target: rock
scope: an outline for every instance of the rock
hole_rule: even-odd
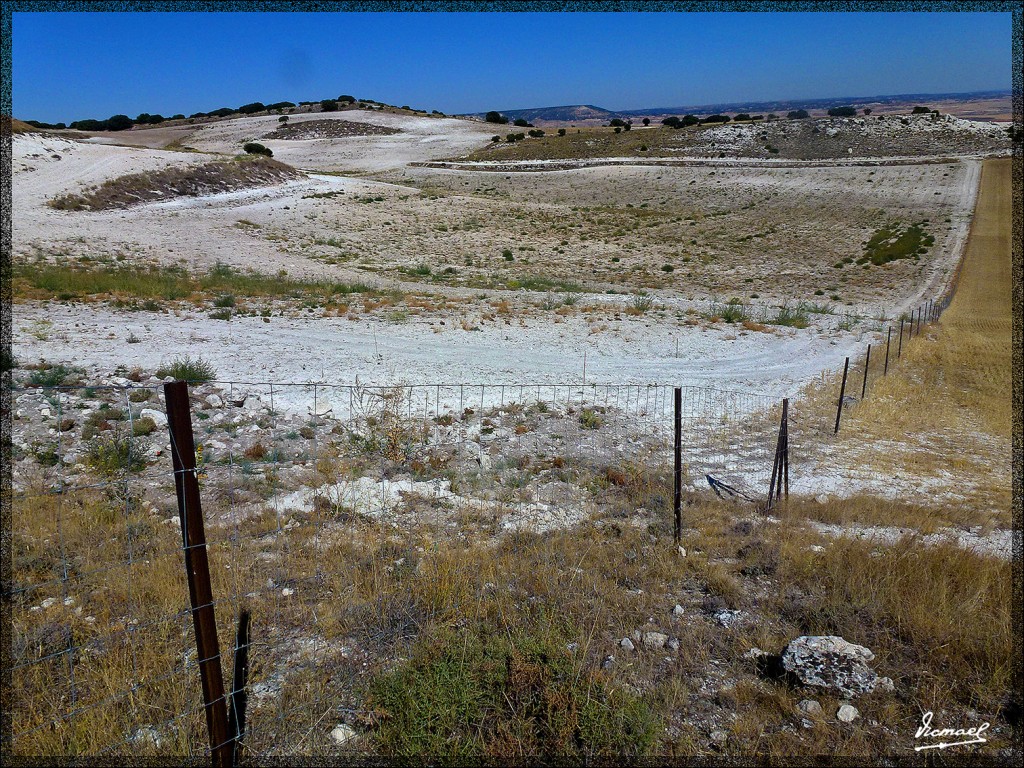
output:
[[[756,660],[769,655],[767,652],[757,647],[753,647],[747,651],[743,654],[743,658]]]
[[[215,394],[211,394],[205,398],[205,403],[211,408],[222,408],[224,404],[222,398]]]
[[[839,708],[835,717],[840,721],[846,723],[850,723],[859,717],[859,712],[853,705],[843,703]]]
[[[351,727],[345,724],[339,724],[333,728],[330,735],[332,740],[338,745],[342,745],[354,739],[358,736],[358,732]]]
[[[672,610],[672,614],[675,616],[682,616],[684,613],[684,609],[680,604],[676,604]]]
[[[801,723],[802,727],[808,729],[813,728],[814,722],[806,718],[802,718]]]
[[[782,653],[782,665],[785,670],[795,675],[803,684],[832,689],[845,696],[850,697],[872,692],[879,684],[879,676],[866,664],[875,657],[868,648],[850,643],[838,636],[802,636],[790,642]]]
[[[285,597],[289,597],[295,593],[295,590],[291,588],[282,588],[282,595]]]
[[[815,501],[819,504],[824,505],[828,503],[829,499],[828,494],[820,494],[815,497]]]
[[[666,647],[673,651],[678,651],[680,647],[680,641],[676,638],[671,638],[666,642]]]
[[[741,616],[741,611],[725,609],[718,612],[715,616],[717,622],[722,626],[727,628],[738,621]]]
[[[52,597],[51,598],[47,598],[43,600],[40,604],[43,609],[47,609],[56,604],[57,599]]]
[[[601,668],[604,670],[610,669],[614,665],[615,661],[614,655],[609,655],[604,658],[601,664]]]
[[[805,714],[813,716],[820,715],[822,711],[820,703],[815,700],[809,699],[804,699],[798,703],[797,708]]]
[[[895,692],[895,685],[891,678],[887,677],[879,677],[874,690],[890,693]]]
[[[627,651],[634,651],[635,647],[632,641],[628,638],[624,638],[619,643],[620,647]]]
[[[140,411],[139,416],[141,418],[150,418],[157,427],[166,427],[168,423],[167,417],[163,412],[149,408],[145,408]]]
[[[724,744],[728,739],[728,732],[724,730],[720,729],[715,729],[710,733],[710,737],[712,741],[718,744]]]
[[[638,630],[634,630],[630,636],[632,640],[636,643],[641,642],[642,638],[642,633]]]
[[[647,649],[656,649],[663,648],[669,639],[667,635],[663,633],[654,631],[643,633],[642,640],[643,646]]]
[[[678,552],[679,556],[684,558],[687,556],[687,552],[685,548],[681,545],[679,546],[678,547]]]

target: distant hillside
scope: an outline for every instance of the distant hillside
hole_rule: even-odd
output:
[[[708,104],[696,104],[615,111],[592,105],[577,105],[500,110],[511,121],[522,118],[529,122],[570,123],[606,122],[614,118],[631,118],[694,114],[699,115],[737,113],[776,113],[783,114],[800,109],[822,111],[835,107],[849,105],[888,105],[895,107],[904,105],[1010,99],[1013,91],[1005,90],[963,93],[925,93],[865,96],[850,96],[792,100],[731,102]],[[468,114],[471,117],[485,118],[486,112]]]
[[[620,114],[592,105],[568,105],[562,106],[522,109],[500,110],[501,114],[513,121],[521,118],[531,122],[539,121],[548,122],[564,122],[568,123],[592,120],[606,121]],[[469,116],[484,118],[486,113],[476,113]]]

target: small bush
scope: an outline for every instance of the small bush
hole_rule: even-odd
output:
[[[109,477],[114,477],[123,472],[136,472],[142,470],[145,465],[142,450],[135,444],[132,436],[115,432],[109,435],[101,435],[94,438],[89,444],[86,454],[86,460],[89,466],[102,476]]]
[[[602,421],[598,413],[592,409],[585,409],[580,413],[579,420],[580,424],[583,429],[597,429],[602,425]]]
[[[794,306],[785,303],[779,310],[776,316],[770,322],[775,325],[799,328],[806,328],[808,324],[807,308],[801,304]]]
[[[248,142],[243,145],[243,150],[248,154],[257,154],[269,157],[273,157],[273,151],[261,144],[256,142]]]
[[[629,310],[638,314],[643,313],[649,310],[653,307],[653,297],[644,293],[634,294],[631,300]]]
[[[132,433],[134,437],[139,437],[148,435],[155,431],[157,425],[151,417],[145,417],[134,421],[132,427]]]
[[[158,368],[155,375],[160,378],[172,377],[176,380],[182,380],[190,382],[201,383],[212,380],[216,375],[214,368],[210,363],[198,357],[194,359],[186,355],[180,358],[176,358],[172,363]]]
[[[59,365],[51,365],[34,370],[30,376],[29,382],[32,386],[43,387],[53,387],[60,386],[72,376],[74,372],[72,368],[59,363]]]

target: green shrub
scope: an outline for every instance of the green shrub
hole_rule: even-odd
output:
[[[160,378],[172,377],[176,380],[182,380],[197,383],[201,383],[212,380],[216,375],[213,366],[208,362],[198,357],[194,359],[186,355],[175,359],[172,363],[158,368],[155,375]]]
[[[243,145],[243,150],[248,154],[255,154],[264,155],[268,157],[273,157],[273,151],[261,144],[256,142],[248,142]]]
[[[649,310],[653,307],[653,297],[644,293],[634,294],[631,299],[629,309],[636,313],[643,313]]]
[[[492,754],[520,754],[543,763],[624,760],[645,755],[654,747],[661,725],[645,699],[622,687],[610,687],[602,673],[585,665],[583,659],[566,650],[566,639],[549,630],[544,636],[526,635],[520,630],[504,634],[470,630],[420,642],[407,664],[371,682],[368,709],[382,713],[375,739],[384,758],[401,762],[429,761],[446,764],[480,760]]]
[[[132,433],[134,437],[139,437],[148,435],[155,431],[156,427],[155,421],[149,417],[144,417],[134,421],[132,427]]]
[[[96,437],[89,443],[86,453],[86,460],[89,466],[99,474],[106,477],[114,477],[125,471],[134,472],[142,470],[145,466],[143,452],[130,435],[114,432],[108,435],[100,435]]]
[[[583,429],[597,429],[602,425],[602,421],[597,411],[590,409],[585,409],[580,413],[579,420],[580,424]]]
[[[213,306],[218,308],[235,307],[236,301],[234,294],[224,294],[217,297],[213,302]]]
[[[73,369],[62,364],[50,365],[34,370],[30,376],[29,381],[31,385],[39,387],[54,387],[62,385],[75,373]]]

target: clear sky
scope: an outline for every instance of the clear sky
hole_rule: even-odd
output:
[[[587,103],[615,110],[737,101],[1009,89],[1011,85],[1011,15],[1007,13],[310,13],[45,13],[13,13],[13,115],[52,123],[138,113],[187,114],[253,102],[316,100],[344,95],[451,113]]]

